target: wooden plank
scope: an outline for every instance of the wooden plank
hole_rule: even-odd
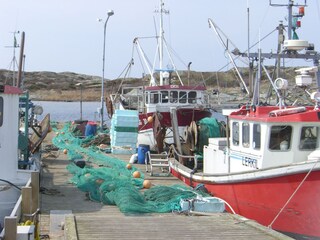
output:
[[[4,226],[5,230],[4,239],[7,240],[16,240],[17,238],[17,217],[5,217],[4,222]]]
[[[31,178],[32,196],[32,207],[31,211],[32,213],[36,212],[40,205],[39,204],[39,188],[40,184],[39,179],[39,172],[32,172],[31,174]]]

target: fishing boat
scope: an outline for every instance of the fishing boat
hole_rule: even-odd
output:
[[[260,49],[257,53],[240,53],[244,57],[249,58],[256,64],[257,76],[251,101],[238,109],[221,111],[226,117],[226,137],[221,135],[209,138],[203,148],[203,162],[199,163],[199,158],[183,155],[176,146],[169,162],[171,173],[192,187],[202,185],[213,195],[226,200],[235,213],[255,220],[259,223],[298,239],[320,239],[320,144],[320,111],[319,74],[318,69],[320,56],[314,49],[313,45],[305,41],[292,38],[296,33],[290,30],[296,29],[289,18],[290,25],[288,30],[289,36],[286,41],[283,34],[284,27],[282,23],[278,26],[281,49],[278,53],[262,53]],[[273,79],[263,63],[263,59],[276,58],[280,65],[280,59],[292,59],[297,58],[309,60],[313,60],[314,66],[306,67],[301,67],[296,70],[295,84],[279,76]],[[277,98],[275,104],[267,104],[261,100],[260,86],[263,69]],[[288,6],[289,16],[302,18],[306,4],[299,5],[290,0]],[[289,101],[288,93],[293,96],[297,90],[305,94],[306,103],[297,105],[297,101]],[[197,124],[194,129],[194,142],[199,141],[200,130],[204,127]],[[181,158],[194,162],[193,166],[188,166]],[[296,6],[299,10],[299,14],[291,14]],[[214,25],[210,18],[209,24]],[[312,88],[314,81],[317,86]]]
[[[138,141],[140,144],[149,145],[151,149],[157,149],[160,153],[163,149],[162,143],[164,139],[168,143],[173,143],[172,136],[170,129],[172,128],[170,110],[172,107],[177,109],[177,123],[180,130],[180,135],[183,135],[183,130],[186,125],[189,125],[192,120],[196,121],[211,115],[208,92],[203,84],[193,86],[189,85],[185,85],[174,63],[170,52],[166,51],[169,63],[167,66],[164,66],[164,49],[168,50],[169,48],[165,39],[163,24],[163,15],[169,12],[164,8],[164,1],[161,0],[158,11],[160,17],[159,24],[160,26],[159,35],[154,37],[157,42],[157,56],[151,65],[140,43],[141,38],[135,38],[134,43],[148,71],[149,83],[145,86],[133,88],[135,89],[123,87],[121,93],[112,94],[110,98],[106,100],[107,108],[110,117],[112,116],[114,109],[135,110],[139,111]],[[132,66],[132,60],[129,65]],[[188,69],[190,68],[190,62]]]
[[[41,164],[41,144],[50,129],[50,116],[48,113],[40,123],[36,118],[42,114],[43,110],[41,106],[34,105],[30,100],[28,92],[21,89],[21,69],[19,69],[18,78],[14,80],[12,85],[8,85],[0,84],[0,160],[1,164],[0,171],[0,239],[12,238],[5,236],[5,217],[15,218],[19,221],[26,216],[21,216],[22,212],[29,213],[27,208],[21,211],[21,196],[23,187],[27,187],[31,188],[31,176],[39,175]],[[33,197],[32,209],[38,208],[35,193]],[[17,229],[17,234],[21,236],[22,232]],[[24,31],[23,33],[22,43],[24,43]],[[27,203],[24,208],[30,207]]]

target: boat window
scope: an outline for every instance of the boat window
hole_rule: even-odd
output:
[[[233,122],[232,127],[232,139],[233,145],[234,145],[238,146],[239,144],[239,123],[237,122]]]
[[[292,127],[290,126],[285,125],[283,126],[272,126],[271,129],[270,137],[269,142],[269,148],[272,150],[278,150],[285,151],[289,149],[290,147],[292,131]]]
[[[317,145],[318,133],[319,132],[318,127],[312,126],[305,126],[307,127],[302,127],[300,136],[300,140],[299,149],[302,150],[312,150],[316,149]]]
[[[148,104],[149,102],[149,94],[150,93],[146,92],[145,97],[145,103]]]
[[[170,102],[173,103],[177,103],[178,101],[178,91],[171,91],[170,94]]]
[[[159,101],[159,96],[158,92],[150,92],[150,103],[158,103]]]
[[[0,128],[3,124],[3,109],[4,111],[3,106],[3,97],[0,97]]]
[[[248,148],[250,145],[250,141],[249,143],[250,139],[249,140],[250,136],[250,127],[249,123],[243,123],[242,126],[242,143],[243,147],[244,147]]]
[[[188,103],[196,103],[196,99],[197,95],[195,91],[190,91],[188,94]]]
[[[261,143],[261,135],[260,124],[253,124],[253,148],[256,149],[260,149]]]
[[[162,101],[161,99],[162,103],[168,103],[169,101],[169,95],[168,91],[161,91]]]
[[[187,93],[184,91],[180,91],[179,94],[179,103],[186,103],[187,101]]]

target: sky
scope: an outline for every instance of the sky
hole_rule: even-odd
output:
[[[13,69],[13,47],[14,32],[21,32],[14,34],[20,45],[21,33],[25,31],[25,64],[24,70],[28,72],[37,71],[72,72],[97,76],[102,76],[103,59],[103,38],[104,22],[110,9],[114,10],[114,15],[109,18],[106,30],[105,78],[112,79],[124,76],[123,72],[133,56],[135,63],[128,76],[133,77],[140,77],[143,72],[137,51],[133,51],[133,39],[137,37],[144,37],[155,36],[159,17],[154,11],[159,8],[159,0],[56,0],[52,1],[42,0],[0,0],[0,69]],[[251,45],[275,29],[280,20],[286,21],[287,7],[270,7],[268,2],[286,4],[290,0],[164,0],[165,7],[170,13],[164,16],[165,36],[167,42],[174,51],[176,57],[175,64],[178,69],[187,70],[187,64],[192,61],[191,70],[212,72],[219,70],[229,62],[223,49],[213,29],[209,28],[208,19],[212,19],[241,51],[246,51],[248,44],[248,8],[250,13],[250,41]],[[301,20],[302,27],[296,31],[300,39],[307,40],[316,46],[320,46],[320,3],[316,0],[307,0],[306,14]],[[140,43],[151,61],[154,57],[156,46],[152,39],[141,39]],[[261,48],[264,52],[275,51],[277,44],[277,37],[274,33],[267,41],[259,43]],[[18,62],[20,48],[15,48],[15,57]],[[306,0],[296,0],[295,3],[304,3]],[[257,51],[258,45],[251,50]],[[98,23],[98,17],[104,20]],[[299,11],[294,7],[294,12]],[[228,67],[221,70],[227,71]]]

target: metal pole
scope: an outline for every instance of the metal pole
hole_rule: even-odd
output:
[[[80,88],[80,121],[82,121],[82,92],[83,88],[81,83]]]
[[[104,24],[104,29],[103,52],[103,64],[102,71],[101,88],[101,103],[100,120],[100,126],[102,132],[103,130],[103,123],[104,105],[104,82],[105,64],[105,51],[106,33],[106,27],[109,19],[114,13],[113,9],[108,11],[108,16]]]
[[[82,121],[82,98],[83,84],[81,83],[77,83],[76,86],[80,86],[80,121]]]

